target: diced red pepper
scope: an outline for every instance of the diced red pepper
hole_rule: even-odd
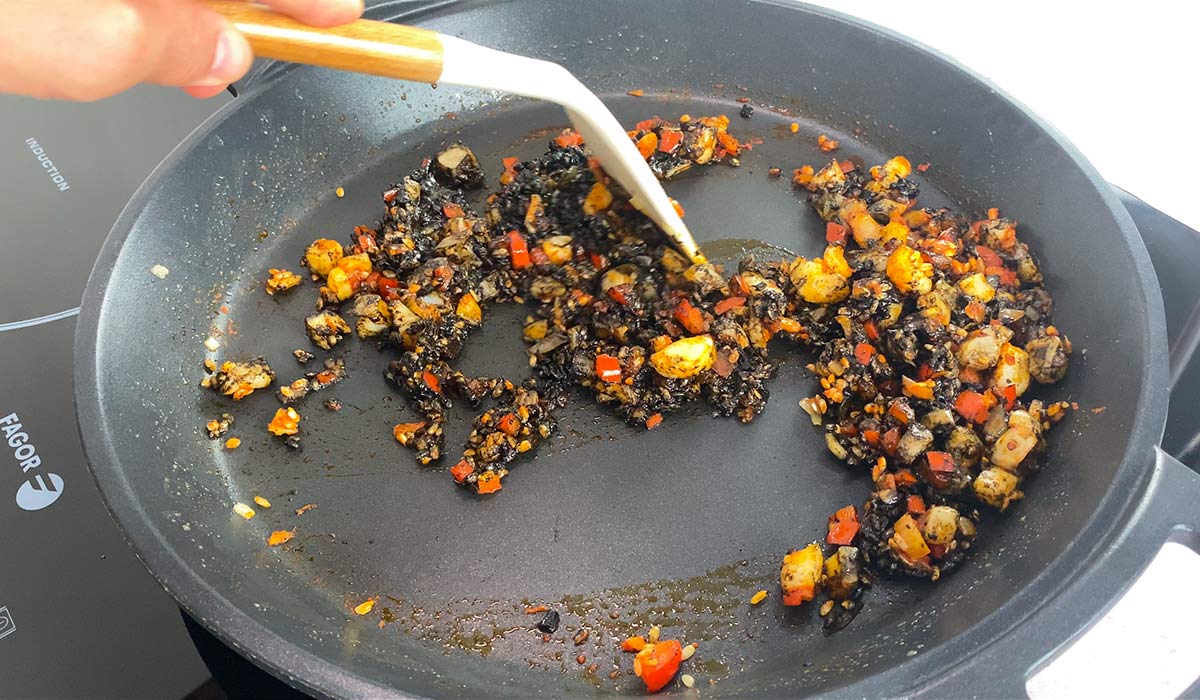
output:
[[[918,367],[917,380],[922,382],[928,380],[933,374],[932,370],[927,363],[923,363]]]
[[[854,170],[855,166],[853,162],[849,160],[845,160],[838,165],[844,174]]]
[[[878,329],[874,321],[869,320],[864,323],[864,331],[869,339],[873,342],[878,341],[880,337]]]
[[[843,546],[851,545],[860,528],[855,507],[851,505],[838,510],[834,515],[829,518],[827,537],[827,544]]]
[[[522,269],[531,265],[531,259],[525,239],[518,231],[513,230],[508,232],[510,256],[511,264],[514,269]]]
[[[620,382],[622,373],[619,360],[617,358],[607,354],[601,354],[596,357],[595,366],[597,376],[604,381],[609,382]]]
[[[695,308],[686,298],[680,300],[674,310],[673,315],[686,330],[694,335],[703,333],[708,329],[708,324],[704,318],[702,312]]]
[[[502,489],[501,476],[495,472],[490,471],[486,471],[480,474],[476,482],[476,489],[479,494],[488,494],[496,492]]]
[[[964,418],[976,423],[982,423],[987,420],[990,408],[984,395],[973,391],[962,391],[955,400],[955,411]]]
[[[662,122],[662,119],[658,117],[654,117],[638,122],[635,126],[635,130],[640,131],[649,131]]]
[[[907,496],[907,512],[914,515],[919,515],[925,513],[926,509],[926,505],[922,497],[916,494]]]
[[[995,252],[986,246],[976,245],[975,249],[977,254],[983,262],[985,268],[992,267],[1003,267],[1003,261]]]
[[[871,345],[867,343],[858,343],[854,350],[854,354],[857,361],[864,366],[869,364],[875,352],[875,348]]]
[[[862,431],[862,436],[869,445],[875,447],[879,446],[880,436],[879,430],[867,429]]]
[[[506,184],[515,178],[515,165],[520,162],[519,157],[507,157],[502,159],[504,171],[501,177],[502,181],[502,184]]]
[[[955,463],[953,457],[949,454],[945,452],[935,451],[928,451],[926,455],[930,470],[934,472],[945,473],[953,472],[955,469]]]
[[[714,310],[717,315],[722,315],[735,308],[743,306],[746,302],[746,298],[741,296],[724,298],[715,305]]]
[[[623,305],[628,305],[629,301],[623,290],[618,286],[609,289],[607,293],[611,299]]]
[[[930,551],[930,556],[936,559],[939,559],[943,557],[947,551],[948,545],[941,545],[929,543],[928,547]]]
[[[450,472],[452,476],[457,483],[463,483],[472,472],[474,467],[464,459],[451,467]]]
[[[682,140],[682,132],[675,129],[662,129],[658,142],[658,150],[665,153],[671,153],[679,146]]]
[[[398,299],[400,295],[399,290],[400,285],[399,281],[395,278],[381,275],[376,282],[377,286],[378,292],[383,299],[390,301]]]
[[[440,380],[435,374],[428,370],[423,370],[422,377],[423,381],[429,389],[436,393],[441,393]]]
[[[445,203],[442,208],[443,213],[447,218],[464,217],[465,213],[461,206],[454,203]]]
[[[514,436],[520,431],[520,421],[516,414],[510,412],[501,417],[497,424],[497,428],[502,432],[510,436]]]
[[[1005,403],[1005,410],[1011,410],[1015,404],[1017,396],[1015,385],[1008,385],[1003,388],[1003,392]]]
[[[899,469],[894,476],[894,482],[899,487],[907,487],[917,485],[917,477],[908,469]]]
[[[578,133],[572,130],[566,130],[555,139],[556,142],[559,146],[564,147],[580,146],[583,142],[582,136]]]
[[[588,254],[593,265],[597,269],[601,269],[606,266],[607,262],[603,255],[593,252]]]
[[[642,680],[650,693],[656,692],[666,686],[674,677],[678,671],[682,660],[682,646],[678,640],[666,640],[650,645],[646,645],[635,657],[635,672]]]
[[[840,245],[844,244],[847,238],[848,228],[842,224],[832,221],[828,221],[826,227],[825,239],[829,243]]]
[[[652,430],[663,422],[663,417],[661,413],[655,413],[645,420],[645,426],[648,430]]]

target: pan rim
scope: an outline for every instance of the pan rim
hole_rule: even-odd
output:
[[[187,612],[237,652],[303,691],[323,697],[415,697],[402,690],[382,684],[309,651],[266,626],[227,599],[167,544],[139,501],[129,497],[128,482],[107,432],[105,410],[99,403],[101,373],[96,364],[97,335],[114,267],[125,241],[162,180],[235,110],[249,107],[258,90],[220,108],[174,148],[141,185],[119,215],[100,252],[88,280],[74,342],[74,402],[86,462],[104,502],[141,562]],[[951,641],[835,691],[838,695],[894,695],[898,689],[917,689],[935,680],[960,659],[967,649],[974,653],[1000,640],[1057,596],[1054,583],[1081,571],[1093,553],[1105,546],[1124,525],[1148,483],[1154,447],[1160,441],[1166,418],[1167,351],[1165,314],[1156,276],[1140,234],[1112,188],[1063,134],[995,84],[940,52],[893,31],[834,10],[786,0],[749,0],[748,5],[767,5],[819,16],[912,48],[990,90],[1052,139],[1100,196],[1131,251],[1144,307],[1142,329],[1148,361],[1136,400],[1139,409],[1129,430],[1129,449],[1123,457],[1106,492],[1074,538],[1025,589]],[[416,16],[408,9],[405,21],[417,21],[495,3],[441,3]],[[1097,601],[1097,612],[1103,609],[1104,601]]]

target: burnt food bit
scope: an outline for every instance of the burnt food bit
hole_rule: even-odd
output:
[[[275,374],[266,361],[261,356],[247,361],[225,361],[220,364],[216,371],[204,377],[201,383],[201,387],[210,389],[224,395],[230,396],[235,400],[240,400],[257,390],[268,386],[275,380]]]

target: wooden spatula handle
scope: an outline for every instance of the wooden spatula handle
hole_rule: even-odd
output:
[[[205,0],[207,5],[227,18],[245,35],[257,56],[280,60],[423,82],[436,82],[443,73],[443,47],[438,34],[429,30],[378,21],[362,20],[334,28],[313,28],[259,6],[235,0]]]

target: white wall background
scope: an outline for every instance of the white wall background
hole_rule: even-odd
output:
[[[1200,3],[1189,0],[1145,0],[1125,3],[1012,0],[993,2],[938,0],[886,1],[810,0],[816,3],[890,28],[941,51],[987,77],[1056,126],[1083,152],[1105,178],[1195,229],[1200,230],[1200,195],[1192,185],[1190,172],[1200,163],[1200,74]]]

